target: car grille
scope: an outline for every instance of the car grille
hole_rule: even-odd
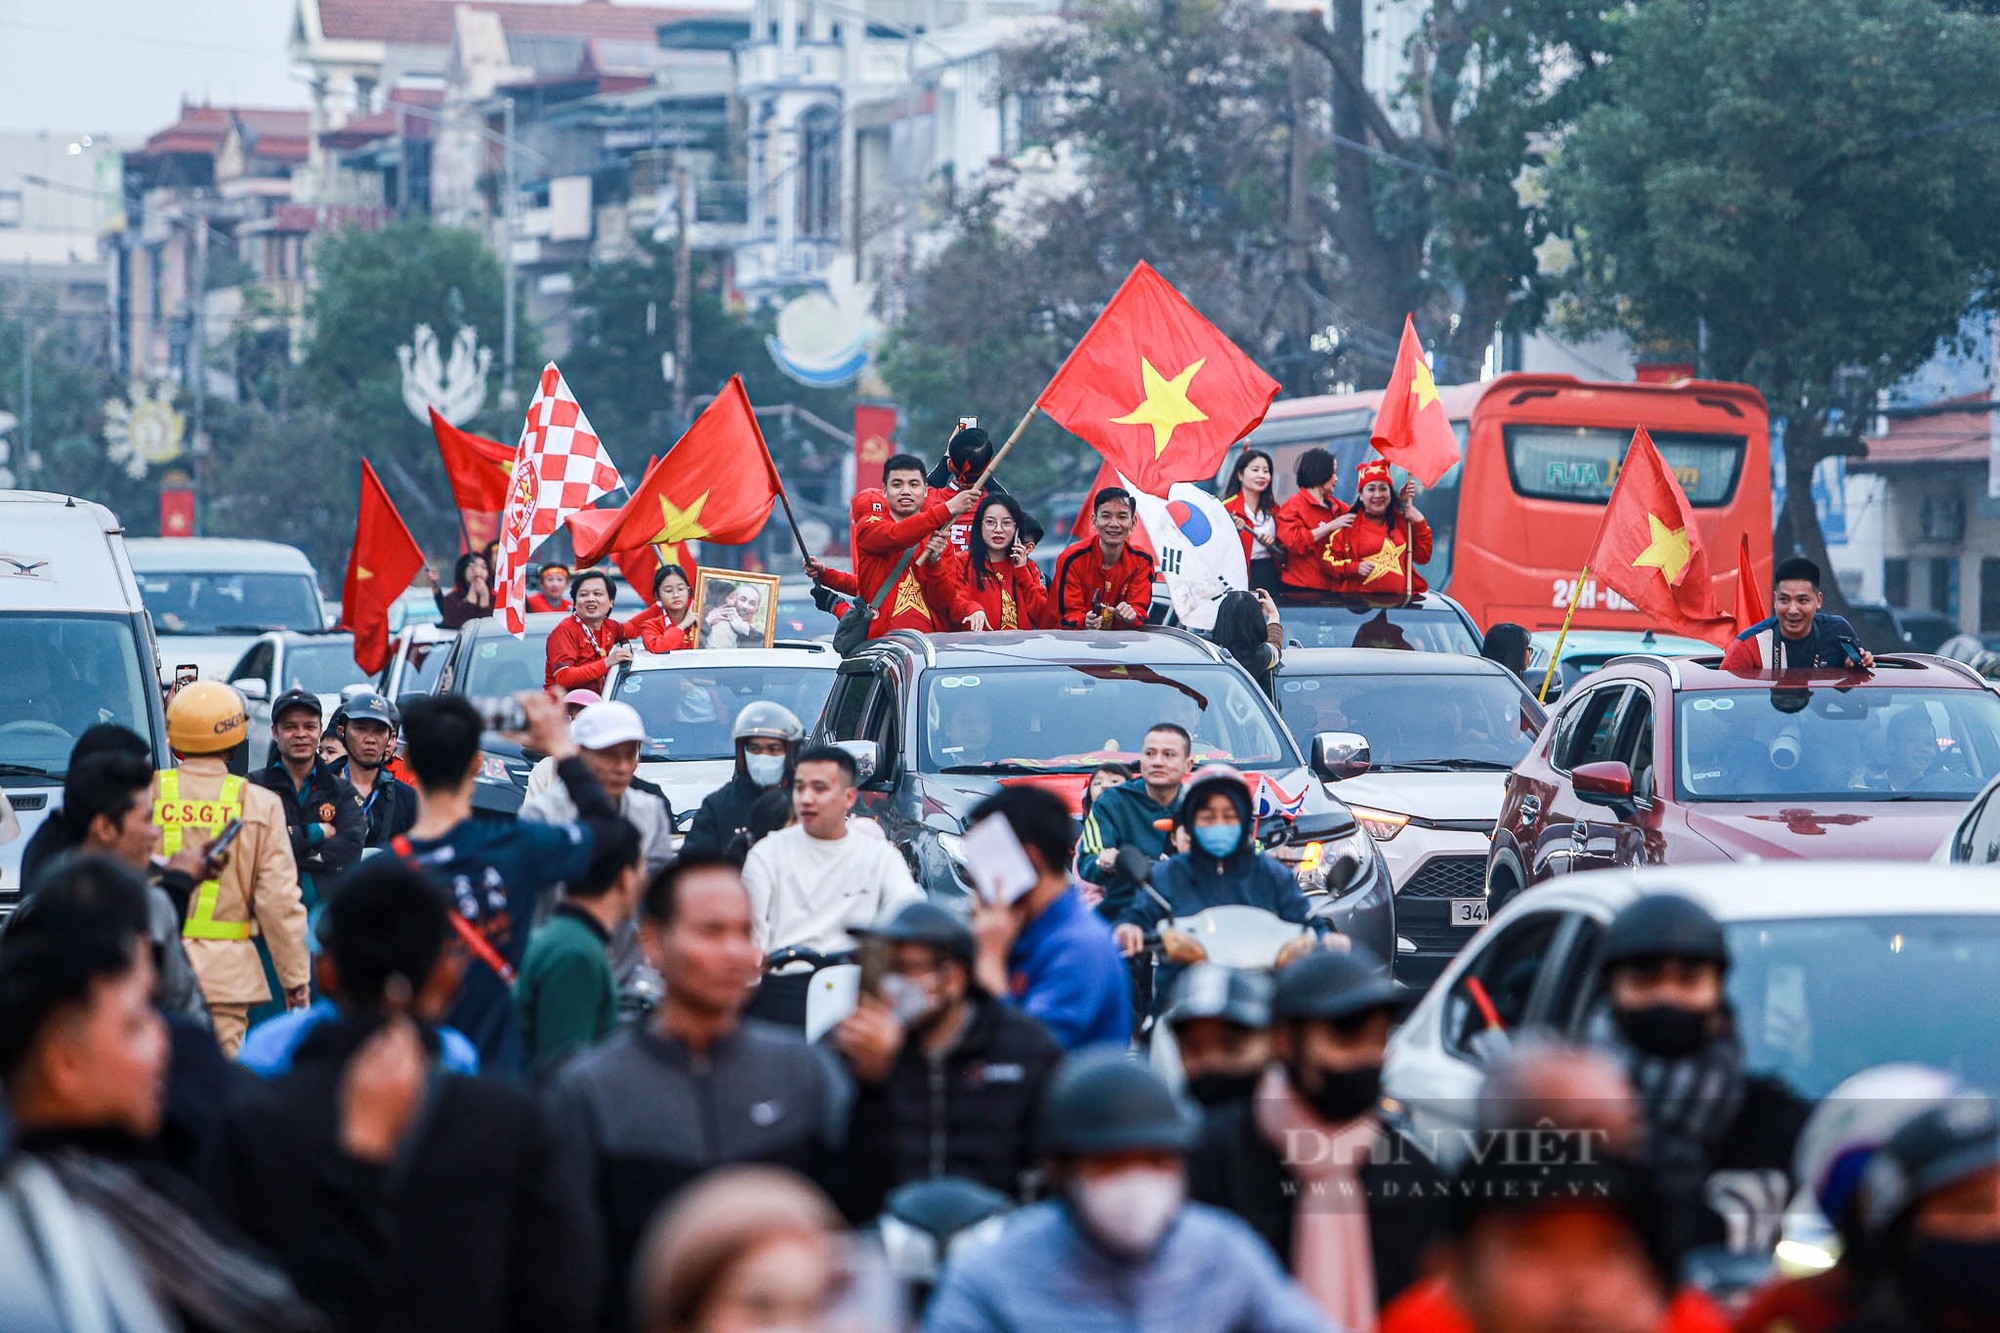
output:
[[[1422,865],[1406,884],[1398,890],[1398,899],[1445,899],[1483,896],[1486,859],[1478,856],[1446,856],[1433,858]]]
[[[1398,902],[1396,924],[1398,934],[1412,943],[1420,954],[1452,956],[1478,933],[1474,928],[1451,926],[1449,903],[1436,900],[1421,900],[1414,902]]]

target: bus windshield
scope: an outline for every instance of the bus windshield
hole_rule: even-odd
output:
[[[1526,498],[1565,501],[1601,506],[1608,501],[1633,433],[1625,429],[1509,424],[1503,430],[1509,476],[1516,493]],[[1654,432],[1651,437],[1694,508],[1716,508],[1727,504],[1734,494],[1745,450],[1744,438],[1690,433]]]

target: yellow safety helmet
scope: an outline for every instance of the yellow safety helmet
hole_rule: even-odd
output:
[[[234,688],[218,681],[199,680],[182,688],[169,703],[166,714],[168,739],[172,750],[185,755],[204,755],[226,752],[235,748],[246,737],[247,717],[243,699]]]

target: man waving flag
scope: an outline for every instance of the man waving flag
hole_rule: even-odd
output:
[[[518,638],[525,630],[526,569],[533,552],[573,514],[624,483],[554,362],[547,364],[528,411],[514,459],[502,524],[494,588],[508,628]]]
[[[1197,311],[1163,278],[1145,262],[1138,263],[1040,396],[1036,405],[1064,428],[1084,439],[1142,491],[1163,498],[1175,482],[1212,479],[1230,447],[1261,422],[1280,386]]]
[[[1733,616],[1720,613],[1699,528],[1685,496],[1644,427],[1638,428],[1618,475],[1597,536],[1590,567],[1595,577],[1653,618],[1656,627],[1726,647],[1735,632]]]
[[[1406,322],[1391,378],[1384,392],[1371,433],[1371,444],[1382,457],[1402,468],[1427,487],[1434,486],[1462,454],[1410,315]]]

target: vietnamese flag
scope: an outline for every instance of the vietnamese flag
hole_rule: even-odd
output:
[[[659,557],[688,565],[682,544],[695,539],[733,545],[749,542],[762,530],[783,488],[740,377],[735,375],[664,457],[651,467],[611,523],[586,547],[578,546],[578,564],[591,565],[611,553],[659,546]]]
[[[1201,315],[1163,278],[1144,261],[1137,264],[1037,400],[1037,407],[1099,451],[1116,470],[1149,494],[1164,496],[1175,482],[1212,480],[1231,445],[1258,426],[1281,387]]]
[[[361,462],[361,487],[356,529],[343,588],[340,628],[354,634],[354,661],[372,675],[381,672],[389,657],[389,623],[391,606],[426,566],[425,556],[366,459]]]
[[[1599,528],[1589,566],[1595,577],[1653,618],[1656,627],[1724,646],[1735,634],[1733,616],[1719,614],[1699,529],[1684,492],[1665,464],[1647,431],[1641,426],[1630,445]]]
[[[1756,576],[1746,532],[1739,537],[1739,558],[1734,603],[1735,632],[1739,634],[1764,621],[1768,615]]]
[[[661,566],[658,548],[649,543],[630,550],[609,552],[610,557],[626,581],[649,602],[653,601],[655,579]],[[571,531],[573,548],[579,551],[589,550],[608,538],[621,516],[617,509],[585,509],[572,514],[566,522]],[[692,587],[696,576],[696,564],[691,549],[684,545],[680,549],[680,562]],[[659,458],[649,459],[648,470],[657,465]]]
[[[1408,314],[1392,374],[1383,395],[1371,433],[1371,444],[1386,460],[1402,468],[1427,487],[1434,485],[1462,455],[1414,326]]]
[[[450,424],[431,407],[431,425],[470,549],[481,549],[498,538],[500,513],[505,509],[515,451],[511,446],[466,432]]]

